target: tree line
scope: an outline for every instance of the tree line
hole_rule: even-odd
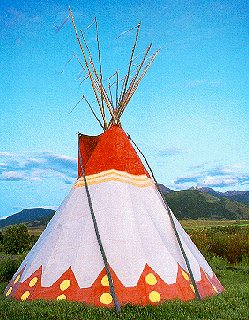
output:
[[[6,228],[1,231],[0,232],[0,252],[2,252],[10,254],[20,254],[31,249],[35,242],[37,241],[38,237],[33,235],[29,234],[27,226],[23,224],[19,224],[21,225],[13,225]]]

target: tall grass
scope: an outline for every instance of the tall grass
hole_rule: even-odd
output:
[[[218,227],[191,229],[187,230],[191,238],[196,245],[203,254],[203,255],[208,257],[213,256],[219,256],[227,259],[231,263],[241,262],[243,258],[249,255],[249,227],[229,226],[218,226]]]

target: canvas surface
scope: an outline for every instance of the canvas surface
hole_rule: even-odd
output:
[[[156,303],[164,300],[178,298],[184,300],[193,299],[195,295],[186,264],[169,217],[169,213],[161,196],[122,129],[115,127],[93,140],[84,138],[87,142],[87,146],[84,152],[88,152],[88,160],[84,161],[84,167],[87,173],[86,179],[101,240],[112,275],[117,296],[121,304],[130,302],[139,304]],[[42,298],[47,299],[64,299],[80,301],[97,305],[113,305],[109,289],[109,285],[103,260],[98,243],[87,196],[84,179],[80,177],[73,186],[69,194],[60,207],[37,242],[24,261],[6,289],[5,294],[21,300]],[[222,291],[222,287],[204,258],[176,219],[172,213],[178,234],[190,264],[199,291],[202,297],[215,294]],[[103,152],[102,163],[98,157]],[[123,161],[128,159],[132,159],[130,164]],[[94,145],[89,146],[89,142],[94,141]],[[104,153],[102,148],[107,148]],[[109,142],[111,136],[113,141]]]

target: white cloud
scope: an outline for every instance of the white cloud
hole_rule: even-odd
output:
[[[233,186],[237,184],[238,182],[238,178],[234,177],[227,176],[225,177],[216,177],[208,176],[199,182],[199,186],[212,186],[210,187],[219,186],[223,186],[221,187],[229,186]]]
[[[249,185],[249,173],[245,164],[243,163],[238,163],[226,165],[222,165],[210,166],[210,164],[205,163],[205,164],[192,167],[190,169],[192,172],[189,174],[179,177],[172,182],[172,187],[179,189],[187,189],[192,186],[205,187],[212,187],[222,188],[236,188]]]
[[[11,171],[6,171],[2,172],[1,176],[0,177],[1,180],[8,180],[13,181],[26,180],[27,177],[26,176],[24,172],[13,171],[9,170]]]
[[[4,157],[4,165],[0,166],[0,180],[5,181],[18,181],[22,180],[35,181],[40,181],[44,179],[58,179],[63,181],[67,184],[73,182],[77,176],[77,159],[68,156],[55,154],[51,152],[27,153],[16,153],[2,152],[0,154],[3,159]]]

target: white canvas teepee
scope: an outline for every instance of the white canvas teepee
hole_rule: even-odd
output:
[[[139,72],[124,86],[118,106],[114,108],[105,91],[100,76],[95,75],[89,64],[86,71],[89,77],[91,71],[93,88],[100,102],[100,113],[102,109],[102,119],[103,133],[95,137],[79,134],[78,178],[71,190],[39,239],[19,268],[5,291],[5,295],[19,300],[50,299],[78,301],[97,306],[114,306],[119,310],[120,306],[129,303],[144,305],[157,303],[170,299],[190,300],[218,294],[223,288],[208,264],[179,223],[165,202],[152,176],[148,172],[134,149],[130,140],[120,125],[120,117],[133,92],[138,85],[137,81],[146,71],[142,70],[143,60]],[[104,105],[110,112],[111,120],[107,123],[103,111]],[[71,11],[70,13],[78,41],[82,47]]]

